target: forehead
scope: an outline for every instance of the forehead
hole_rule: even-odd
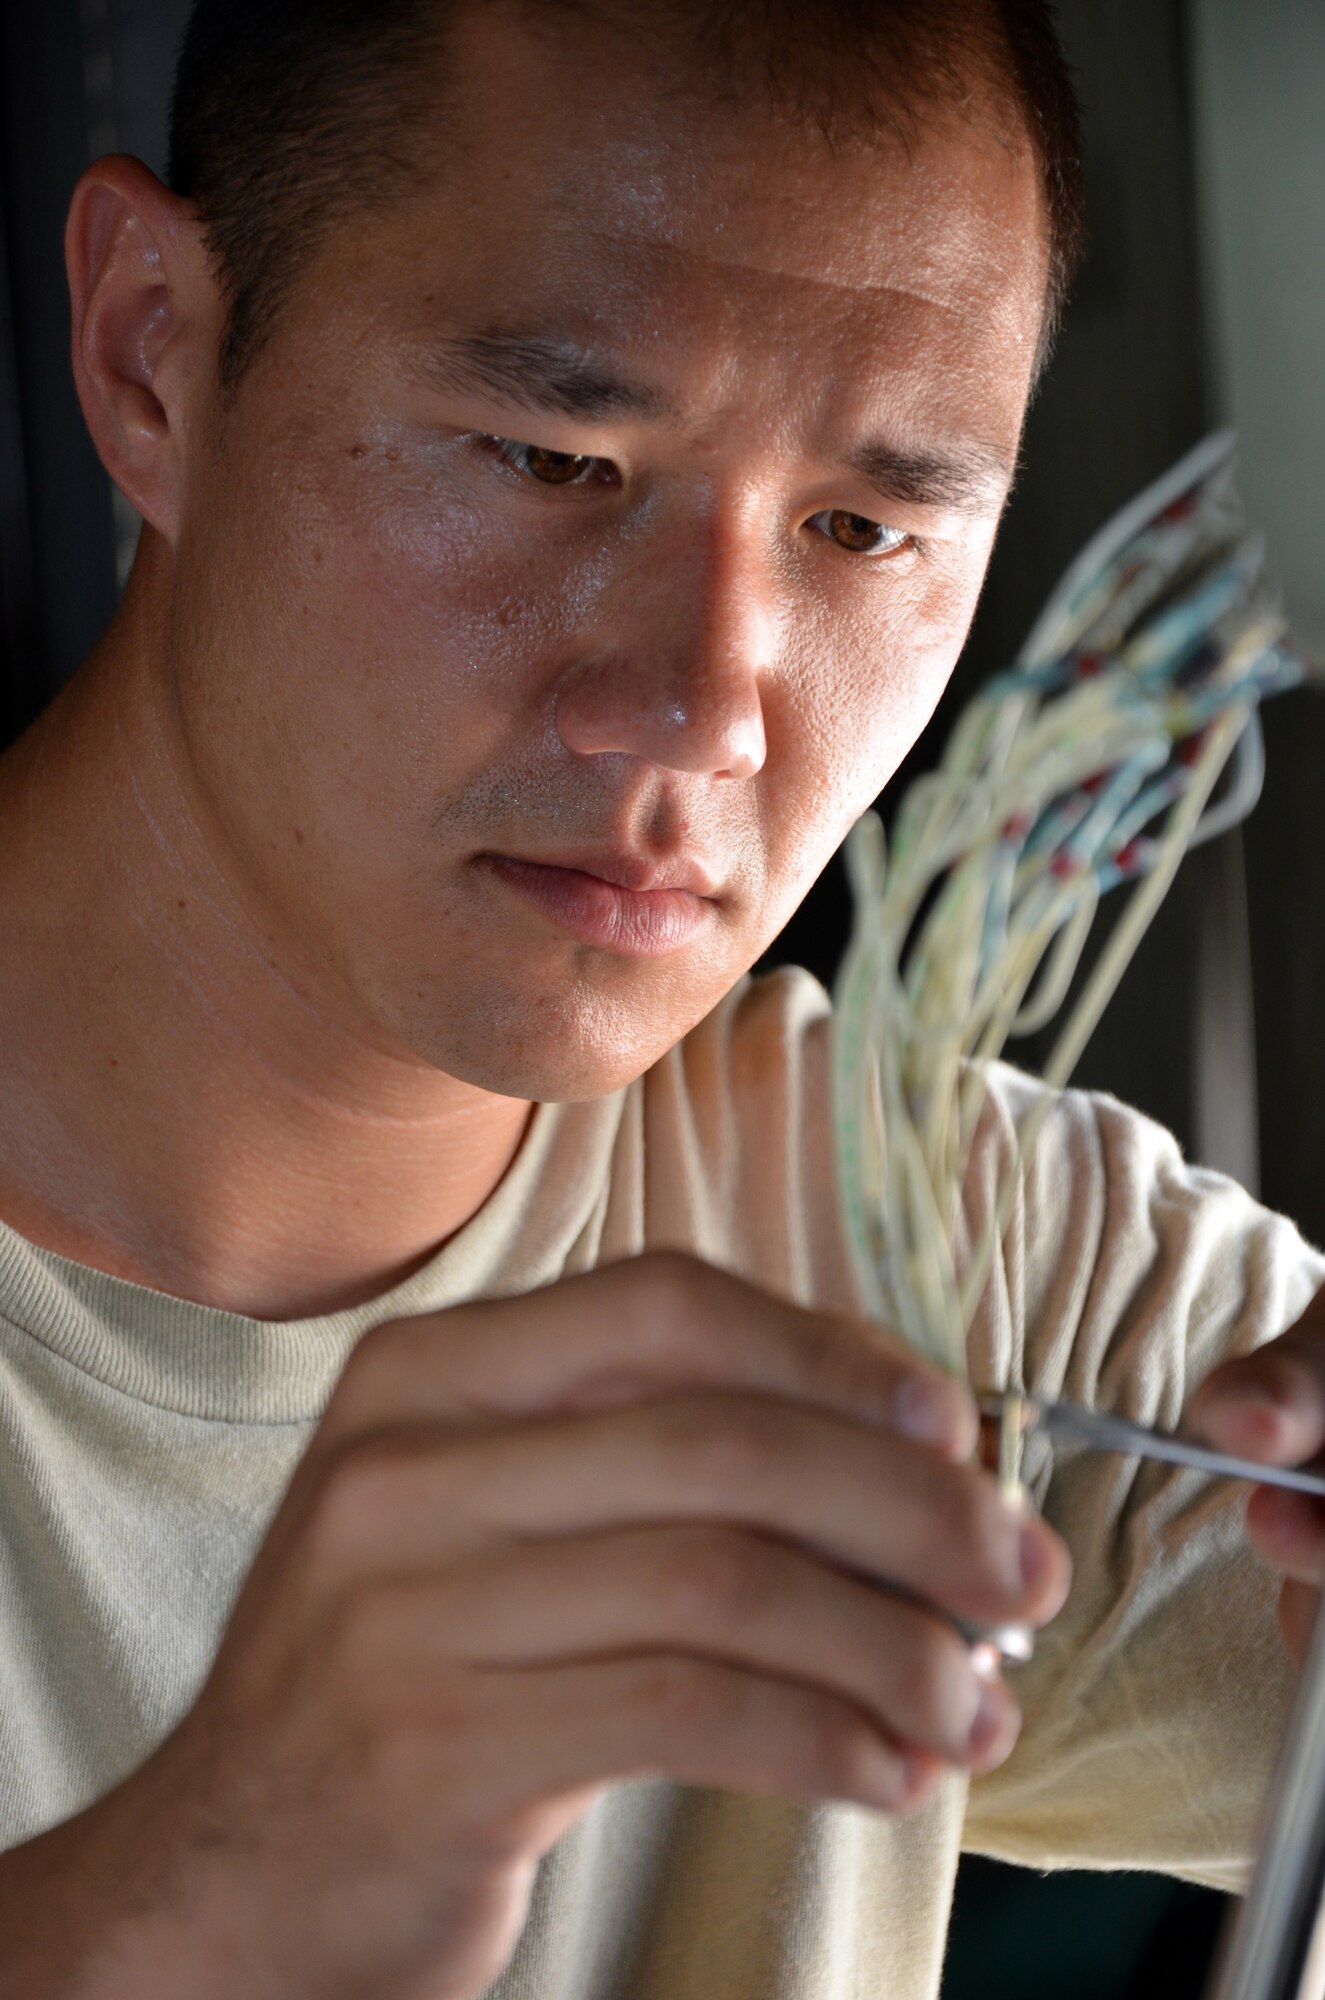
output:
[[[1009,376],[1023,401],[1042,321],[1047,258],[1045,220],[1036,167],[1006,103],[975,85],[964,109],[925,112],[904,136],[886,126],[841,142],[761,101],[710,90],[698,56],[548,11],[540,28],[523,11],[498,4],[461,11],[445,53],[436,153],[408,199],[340,242],[344,255],[361,260],[360,295],[379,298],[383,314],[422,339],[432,327],[540,326],[586,346],[650,357],[663,389],[669,371],[708,368],[712,395],[732,369],[786,371],[817,350],[824,380],[866,372],[876,380]]]

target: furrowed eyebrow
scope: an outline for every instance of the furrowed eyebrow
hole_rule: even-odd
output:
[[[972,443],[936,451],[908,450],[885,442],[875,442],[851,454],[849,462],[886,500],[922,506],[946,507],[962,513],[978,514],[1001,508],[1009,494],[1016,469],[991,447]]]
[[[653,421],[676,420],[676,411],[659,392],[610,368],[573,340],[557,335],[497,329],[442,338],[418,350],[419,369],[432,385],[459,391],[480,389],[531,412],[599,421],[622,415]],[[990,446],[972,443],[939,450],[913,450],[879,440],[850,453],[847,463],[876,489],[883,500],[980,514],[1003,507],[1016,470]]]
[[[657,420],[672,414],[661,395],[644,385],[613,373],[576,343],[554,336],[491,331],[444,339],[428,348],[422,364],[429,379],[440,386],[460,390],[481,388],[531,411],[597,420],[625,414]]]

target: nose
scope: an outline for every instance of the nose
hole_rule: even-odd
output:
[[[578,756],[629,755],[662,768],[726,779],[750,779],[767,759],[763,693],[777,653],[780,621],[774,591],[751,534],[729,523],[709,522],[691,532],[657,541],[643,537],[627,570],[615,578],[585,647],[557,690],[556,727],[564,746]]]

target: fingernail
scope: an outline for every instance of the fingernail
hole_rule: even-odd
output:
[[[1257,1408],[1267,1410],[1282,1408],[1281,1399],[1264,1383],[1249,1384],[1215,1381],[1200,1386],[1191,1399],[1189,1407],[1194,1411],[1202,1411],[1213,1405],[1217,1407],[1227,1406]]]
[[[968,1738],[968,1751],[973,1758],[980,1759],[1002,1739],[1008,1730],[1011,1718],[1012,1699],[1001,1683],[992,1683],[982,1689],[979,1704]]]
[[[952,1399],[944,1385],[919,1376],[907,1376],[896,1389],[893,1400],[894,1421],[898,1430],[913,1441],[933,1445],[945,1444],[951,1437],[954,1429]]]
[[[991,1641],[978,1641],[971,1647],[970,1660],[972,1670],[979,1680],[986,1683],[991,1682],[997,1678],[1001,1672],[1002,1662],[998,1648]]]
[[[904,1810],[921,1787],[926,1770],[925,1760],[917,1754],[893,1751],[880,1744],[868,1761],[865,1781],[875,1803],[885,1811],[896,1812]]]
[[[901,1760],[900,1784],[901,1804],[909,1804],[921,1790],[929,1774],[930,1764],[926,1758],[916,1754],[904,1753]]]
[[[1226,1448],[1240,1448],[1253,1451],[1272,1446],[1279,1435],[1286,1405],[1268,1386],[1260,1384],[1243,1387],[1221,1384],[1212,1389],[1193,1407],[1190,1421],[1215,1442],[1224,1444]]]

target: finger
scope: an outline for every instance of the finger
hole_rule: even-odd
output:
[[[1325,1357],[1319,1339],[1298,1338],[1290,1333],[1254,1352],[1221,1365],[1198,1386],[1187,1409],[1189,1427],[1220,1449],[1267,1463],[1292,1466],[1314,1457],[1325,1448]]]
[[[422,1730],[411,1770],[421,1801],[477,1824],[504,1825],[513,1843],[542,1845],[539,1829],[565,1793],[607,1783],[663,1777],[682,1784],[813,1803],[830,1799],[855,1801],[891,1813],[907,1812],[923,1800],[947,1768],[940,1759],[896,1745],[861,1708],[829,1694],[690,1655],[664,1651],[632,1658],[460,1676],[469,1693],[457,1699],[453,1682],[440,1688],[435,1763]],[[477,1756],[458,1758],[453,1731],[458,1706]]]
[[[1318,1587],[1325,1581],[1325,1502],[1306,1494],[1270,1487],[1259,1487],[1253,1490],[1247,1508],[1247,1525],[1250,1538],[1276,1569],[1287,1577]]]
[[[489,1301],[385,1325],[366,1335],[349,1364],[322,1427],[328,1440],[401,1419],[402,1414],[460,1421],[543,1414],[556,1409],[597,1408],[688,1387],[748,1388],[853,1416],[857,1422],[904,1435],[960,1460],[972,1456],[979,1424],[969,1390],[866,1320],[805,1310],[690,1257],[656,1253],[600,1268],[514,1300]]]
[[[508,1425],[500,1432],[432,1434],[427,1426],[379,1433],[345,1447],[328,1469],[302,1567],[311,1591],[377,1572],[430,1569],[499,1540],[564,1537],[622,1527],[705,1521],[776,1533],[837,1565],[902,1588],[954,1615],[980,1624],[1014,1618],[1040,1624],[1056,1613],[1065,1597],[1071,1567],[1061,1541],[1038,1517],[1006,1505],[989,1475],[896,1438],[885,1440],[858,1425],[768,1397],[681,1395],[603,1412]]]
[[[1019,1723],[1015,1703],[1001,1682],[977,1676],[969,1649],[951,1626],[773,1540],[724,1528],[647,1528],[540,1545],[511,1547],[435,1579],[413,1580],[383,1592],[384,1647],[432,1672],[438,1649],[473,1668],[526,1667],[650,1651],[686,1651],[838,1695],[870,1713],[894,1741],[970,1768],[987,1770],[1010,1750]]]

